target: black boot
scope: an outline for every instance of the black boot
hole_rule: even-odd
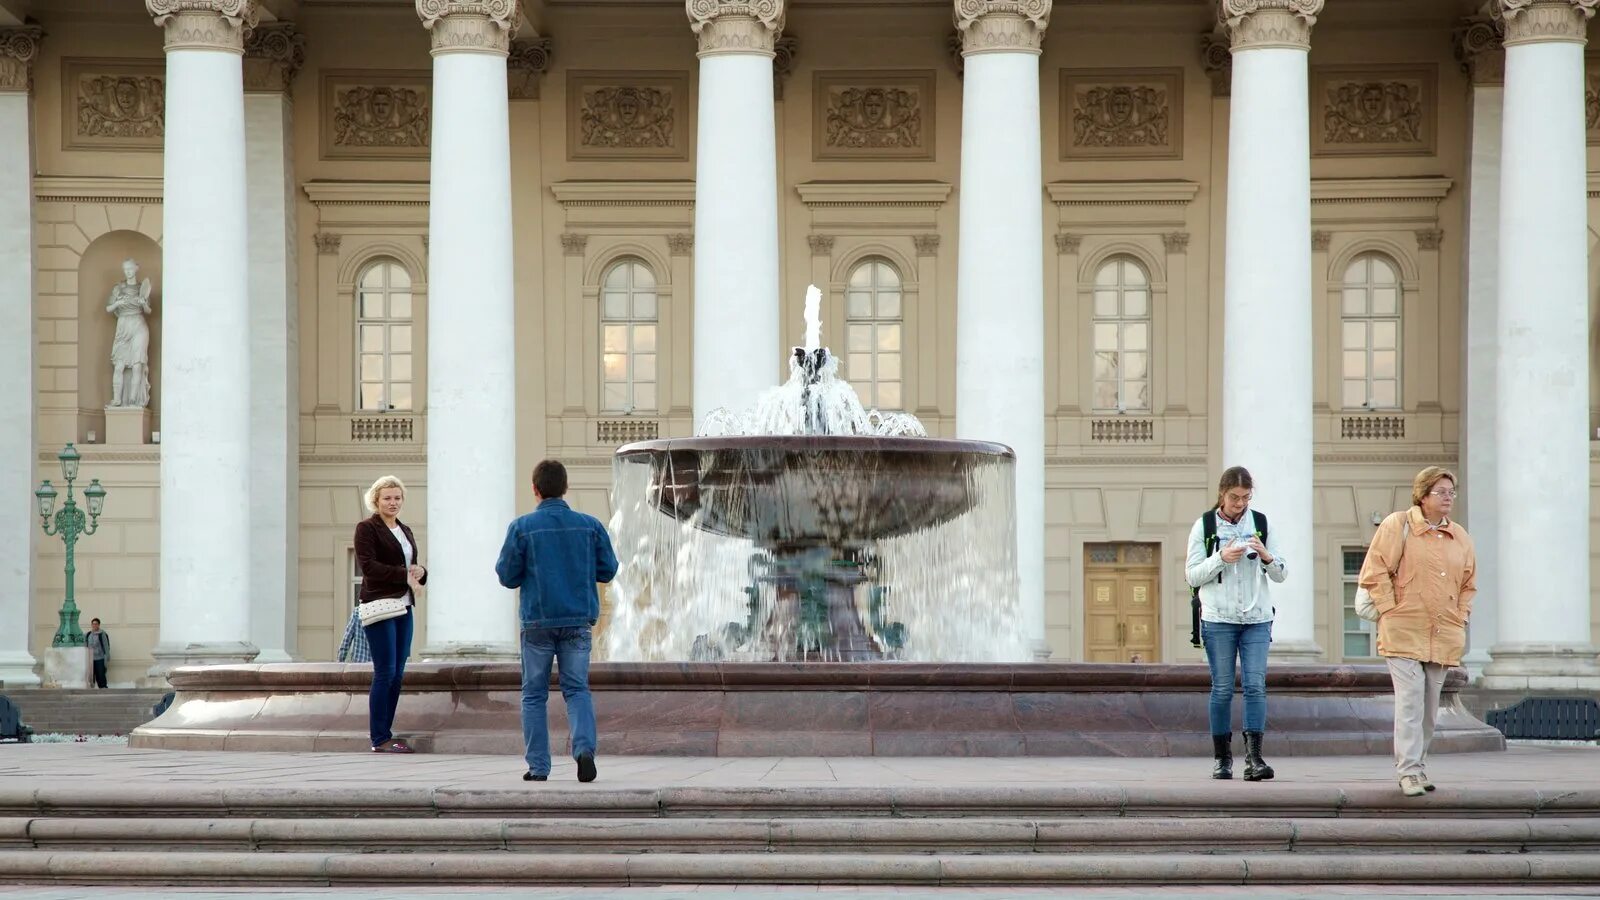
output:
[[[1232,779],[1232,769],[1233,757],[1231,747],[1231,733],[1224,735],[1213,735],[1214,757],[1215,762],[1212,774],[1212,779],[1227,780]]]
[[[1274,777],[1274,771],[1261,757],[1263,732],[1244,732],[1246,752],[1245,759],[1246,763],[1243,778],[1247,781],[1255,781],[1268,780]]]

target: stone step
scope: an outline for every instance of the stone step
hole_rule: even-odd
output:
[[[416,853],[510,851],[518,852],[632,854],[672,852],[700,854],[825,853],[843,854],[982,853],[1110,854],[1147,851],[1200,854],[1231,853],[1404,854],[1563,853],[1600,854],[1600,818],[1403,819],[1169,818],[1121,819],[770,819],[636,818],[448,819],[150,818],[0,818],[0,850],[70,851],[359,853],[376,851]]]
[[[135,728],[152,719],[151,708],[164,697],[165,691],[149,689],[42,689],[9,692],[5,694],[20,709],[23,722],[39,734],[59,733],[68,734],[128,734]]]
[[[970,854],[750,853],[548,853],[526,852],[397,853],[245,852],[157,853],[88,851],[0,851],[0,883],[217,886],[467,885],[480,884],[512,885],[813,884],[935,886],[1025,885],[1159,885],[1410,884],[1436,888],[1443,885],[1592,885],[1600,880],[1600,853],[1439,855],[1395,854],[1323,854],[1019,853]]]
[[[1404,798],[1394,784],[1338,785],[1226,782],[1167,785],[958,785],[727,787],[607,787],[562,782],[531,786],[508,774],[508,788],[364,787],[281,787],[194,783],[122,783],[109,790],[103,785],[58,782],[35,788],[18,779],[0,780],[0,817],[149,817],[366,818],[370,817],[523,819],[551,817],[622,818],[860,818],[911,819],[951,817],[1114,820],[1121,818],[1345,818],[1367,819],[1600,818],[1600,788],[1456,787],[1445,785],[1424,797]],[[351,778],[378,779],[386,767],[405,766],[412,758],[382,756],[350,768]]]

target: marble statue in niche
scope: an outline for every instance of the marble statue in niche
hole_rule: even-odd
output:
[[[1396,81],[1347,82],[1329,87],[1324,120],[1324,141],[1328,144],[1417,144],[1423,142],[1423,105],[1421,84]]]
[[[85,137],[127,139],[158,139],[164,136],[164,88],[162,78],[154,76],[99,75],[83,77],[79,84],[77,119],[78,134]]]
[[[146,318],[151,312],[150,299],[152,287],[149,277],[138,281],[139,265],[131,257],[122,263],[124,279],[113,287],[106,311],[118,317],[111,353],[112,369],[112,386],[111,407],[147,408],[150,401],[150,386],[148,368],[150,333]]]

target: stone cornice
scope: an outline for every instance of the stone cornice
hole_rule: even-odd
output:
[[[756,54],[772,57],[776,54],[776,40],[784,28],[786,11],[786,0],[685,0],[685,7],[691,30],[698,37],[698,57],[732,53]]]
[[[258,14],[257,0],[145,0],[147,12],[154,17],[154,24],[164,30],[164,46],[167,51],[183,49],[222,51],[243,54],[245,33],[256,26]]]
[[[558,203],[564,208],[623,206],[632,207],[693,207],[695,184],[691,181],[563,181],[552,184],[550,188]]]
[[[470,52],[507,56],[520,18],[520,0],[415,0],[415,8],[424,28],[430,32],[432,40],[432,54]]]
[[[1439,177],[1399,177],[1393,178],[1312,179],[1312,202],[1320,203],[1424,200],[1438,202],[1447,196],[1453,184],[1451,179]]]
[[[1585,43],[1588,20],[1593,17],[1600,0],[1493,0],[1491,14],[1504,25],[1504,46],[1538,42],[1566,42]]]
[[[243,70],[244,87],[247,92],[265,92],[286,93],[306,59],[306,39],[291,23],[283,22],[258,26],[245,38]]]
[[[1193,181],[1073,181],[1051,182],[1045,186],[1052,203],[1058,206],[1079,205],[1187,205],[1193,201],[1201,187]]]
[[[992,52],[1015,52],[1040,53],[1052,10],[1053,0],[954,0],[954,22],[961,39],[962,56]]]
[[[425,182],[358,182],[310,181],[303,184],[302,189],[314,205],[320,207],[328,206],[381,205],[389,206],[400,205],[427,206],[429,199],[429,184]]]
[[[953,186],[944,182],[919,181],[915,182],[804,182],[795,187],[807,208],[821,208],[851,206],[864,207],[917,207],[936,208],[945,205]]]
[[[1324,5],[1324,0],[1221,0],[1218,9],[1219,22],[1230,37],[1232,52],[1268,48],[1309,49],[1311,32]]]
[[[36,25],[11,28],[0,28],[0,92],[29,92],[31,88],[31,65],[38,52],[44,30]]]
[[[161,204],[163,195],[162,178],[149,176],[41,176],[33,178],[33,192],[38,202],[117,203]]]

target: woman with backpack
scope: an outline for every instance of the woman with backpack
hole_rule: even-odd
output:
[[[1266,718],[1266,669],[1274,611],[1267,582],[1284,582],[1286,575],[1285,563],[1270,535],[1266,517],[1248,507],[1253,496],[1253,480],[1245,467],[1231,467],[1221,475],[1216,506],[1195,522],[1189,538],[1185,578],[1200,600],[1200,636],[1211,669],[1209,723],[1214,745],[1214,779],[1232,779],[1232,709],[1236,662],[1242,672],[1246,761],[1243,777],[1249,782],[1274,778],[1274,770],[1261,758]]]
[[[1441,467],[1428,467],[1414,477],[1411,508],[1390,514],[1378,527],[1361,569],[1356,604],[1358,615],[1378,622],[1377,652],[1386,659],[1391,674],[1395,702],[1394,747],[1399,783],[1404,796],[1419,796],[1434,789],[1423,768],[1433,732],[1442,687],[1448,668],[1459,665],[1466,643],[1466,627],[1475,591],[1475,548],[1466,530],[1449,518],[1457,492],[1455,474]]]

